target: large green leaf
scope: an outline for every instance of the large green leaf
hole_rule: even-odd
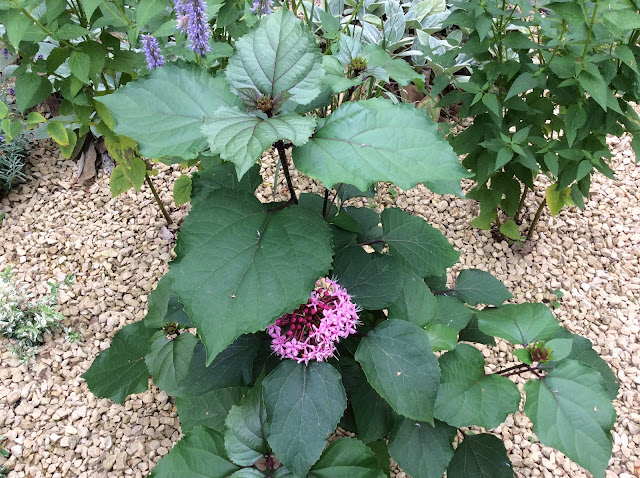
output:
[[[224,447],[223,433],[207,428],[199,426],[191,429],[174,447],[169,453],[160,460],[149,476],[149,478],[183,478],[187,476],[191,478],[226,478],[239,468],[228,460]]]
[[[354,438],[341,438],[332,442],[326,449],[317,463],[315,463],[307,476],[310,478],[384,478],[384,474],[380,468],[376,456],[372,450],[360,441]]]
[[[434,411],[434,416],[450,425],[460,428],[475,425],[490,429],[496,427],[504,421],[508,414],[518,411],[521,396],[517,386],[507,378],[499,375],[484,375],[484,358],[481,352],[473,346],[465,344],[459,344],[454,350],[446,353],[439,359],[441,374],[441,379]]]
[[[225,447],[229,456],[234,463],[243,466],[252,466],[259,458],[267,453],[268,449],[262,426],[266,420],[266,411],[261,399],[262,387],[259,383],[250,390],[240,404],[232,407],[225,421],[227,429],[225,433]]]
[[[26,72],[16,78],[15,87],[15,97],[18,108],[22,112],[44,101],[52,93],[52,85],[48,79],[33,72]]]
[[[283,464],[297,476],[304,476],[321,455],[328,437],[335,429],[346,407],[346,396],[337,370],[327,363],[312,362],[308,365],[300,364],[290,360],[285,360],[263,380],[263,399],[267,414],[267,421],[265,427],[268,442],[273,452]]]
[[[368,253],[360,246],[352,246],[344,249],[337,254],[333,270],[333,274],[337,277],[340,284],[345,287],[356,303],[365,309],[376,310],[382,309],[391,304],[398,296],[402,283],[398,279],[403,273],[400,261],[386,254]]]
[[[465,302],[470,305],[485,304],[496,306],[500,306],[507,300],[513,298],[513,296],[500,281],[488,272],[477,269],[466,269],[461,271],[456,280],[455,289],[456,295]]]
[[[262,182],[262,178],[260,175],[260,166],[256,163],[239,181],[236,173],[234,164],[230,162],[226,162],[195,173],[192,179],[193,186],[192,195],[192,206],[196,200],[206,197],[209,192],[214,190],[223,188],[228,189],[238,189],[253,193]]]
[[[175,402],[180,421],[180,426],[183,432],[185,433],[195,426],[205,426],[217,430],[222,430],[225,425],[225,420],[232,407],[240,402],[247,390],[247,387],[240,387],[233,387],[216,389],[196,396],[177,396]]]
[[[522,304],[509,304],[496,308],[487,308],[477,312],[479,329],[486,334],[503,338],[515,344],[527,345],[537,340],[543,340],[548,338],[556,332],[560,326],[548,307],[540,303],[524,303]]]
[[[612,371],[608,363],[592,348],[592,344],[590,340],[577,334],[573,334],[561,327],[558,332],[551,338],[571,339],[573,341],[570,354],[564,359],[571,359],[576,360],[582,364],[593,368],[599,372],[605,382],[610,399],[613,400],[617,397],[619,387],[619,383],[615,375]],[[557,364],[553,362],[543,365],[546,366],[555,367]]]
[[[215,190],[194,205],[184,222],[176,247],[177,258],[172,264],[170,273],[174,280],[173,290],[180,298],[193,322],[197,326],[208,353],[207,364],[231,342],[244,333],[262,330],[279,316],[290,311],[307,300],[316,280],[328,271],[332,258],[331,238],[329,228],[320,215],[300,206],[293,206],[278,210],[270,210],[251,194],[242,190]]]
[[[179,384],[175,392],[175,396],[200,396],[210,391],[224,388],[247,385],[251,381],[253,362],[258,352],[259,342],[258,336],[248,335],[238,338],[222,352],[218,354],[211,364],[206,367],[206,351],[204,345],[200,343],[195,347],[192,359],[185,377]]]
[[[616,419],[615,410],[609,399],[605,382],[597,371],[574,360],[566,360],[552,370],[541,380],[530,380],[525,385],[526,401],[524,410],[533,423],[533,429],[540,441],[557,449],[598,477],[604,477],[612,449],[611,429]]]
[[[153,70],[149,75],[131,82],[109,95],[95,98],[108,107],[116,122],[115,132],[132,138],[139,144],[140,152],[144,157],[155,158],[174,155],[185,159],[191,159],[207,146],[206,140],[201,131],[204,120],[220,107],[240,104],[240,100],[229,90],[223,77],[213,77],[207,70],[193,66],[170,64]]]
[[[366,380],[362,375],[362,379],[349,397],[357,426],[358,432],[358,436],[365,444],[382,438],[388,434],[393,425],[393,415],[392,410],[388,403],[376,392]]]
[[[184,307],[178,300],[177,296],[171,292],[171,286],[174,282],[169,275],[165,275],[159,281],[155,289],[149,294],[148,303],[148,312],[143,321],[147,327],[159,329],[166,323],[173,322],[190,327],[191,323],[190,319],[184,311]]]
[[[108,398],[117,403],[122,403],[127,396],[131,394],[144,392],[148,387],[149,372],[145,363],[145,358],[150,346],[150,340],[155,330],[146,327],[143,321],[140,321],[127,325],[116,333],[109,348],[101,352],[94,360],[91,366],[82,376],[86,381],[91,392],[98,397]]]
[[[384,233],[381,239],[389,245],[389,253],[393,256],[400,258],[404,265],[420,277],[442,274],[449,267],[455,264],[459,257],[459,253],[453,249],[444,235],[421,218],[413,216],[398,208],[386,208],[381,215],[381,219]]]
[[[507,455],[504,445],[500,439],[490,434],[480,434],[478,435],[467,435],[462,442],[456,449],[453,457],[447,469],[447,478],[513,478],[513,472],[512,467]]]
[[[330,187],[338,183],[352,184],[362,190],[366,190],[375,181],[386,181],[394,183],[404,189],[409,189],[422,181],[456,181],[469,176],[450,146],[438,131],[437,126],[425,112],[406,104],[395,104],[385,99],[372,99],[364,101],[350,102],[342,105],[326,119],[319,119],[317,130],[306,145],[293,148],[293,160],[299,170]]]
[[[194,350],[198,342],[197,338],[193,335],[189,333],[184,333],[180,334],[173,340],[166,338],[165,332],[161,330],[156,333],[152,339],[150,348],[145,358],[145,362],[149,371],[151,374],[156,385],[170,395],[174,395],[179,384],[186,376],[189,370],[189,366],[194,354]]]
[[[421,278],[412,272],[406,270],[404,284],[397,299],[388,308],[389,317],[410,321],[421,327],[423,327],[430,323],[435,319],[437,311],[437,299]]]
[[[202,127],[202,132],[205,136],[212,152],[219,155],[223,159],[233,162],[236,166],[237,174],[240,179],[260,158],[261,154],[274,144],[278,140],[287,139],[297,146],[304,145],[313,132],[316,122],[314,116],[302,116],[295,114],[282,115],[269,118],[257,116],[243,111],[236,107],[221,107],[205,123]]]
[[[287,103],[306,105],[320,94],[324,71],[322,67],[321,52],[308,28],[292,13],[286,9],[282,9],[274,14],[263,17],[258,27],[253,31],[237,40],[235,44],[236,52],[230,59],[226,72],[227,79],[230,85],[237,90],[245,88],[256,90],[272,99],[285,91],[291,95]]]
[[[454,297],[443,295],[437,295],[436,297],[437,309],[434,323],[455,329],[459,331],[464,329],[470,321],[474,314],[473,310],[467,307],[457,299]]]
[[[416,325],[406,321],[392,319],[384,321],[362,339],[354,357],[361,365],[370,384],[391,405],[395,412],[412,419],[433,423],[433,409],[440,380],[440,372],[437,360],[431,349],[430,343],[425,331]]]
[[[389,438],[389,452],[400,467],[414,478],[442,478],[445,471],[454,453],[452,443],[458,430],[437,420],[433,426],[428,423],[405,419],[399,420]]]

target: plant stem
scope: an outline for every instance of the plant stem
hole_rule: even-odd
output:
[[[583,48],[582,60],[586,56],[593,31],[593,27],[595,23],[595,19],[599,4],[599,0],[595,0],[595,4],[593,13],[590,21],[587,39],[586,38],[584,49]],[[586,2],[582,2],[584,3],[585,11],[587,11]]]
[[[340,184],[336,190],[336,192],[329,206],[329,207],[328,211],[324,214],[323,213],[323,218],[326,220],[330,212],[333,207],[336,200],[341,189],[344,184],[345,183],[340,183]]]
[[[323,205],[323,209],[322,214],[323,218],[326,217],[327,206],[329,195],[329,189],[327,188],[325,188]]]
[[[360,0],[356,7],[355,8],[353,13],[344,27],[341,31],[341,33],[346,33],[348,27],[351,23],[351,22],[356,16],[360,8],[363,4],[365,0]]]
[[[285,150],[283,141],[279,139],[275,144],[281,163],[282,167],[286,180],[290,195],[291,200],[296,204],[298,204],[298,200],[296,195],[289,170],[288,161]]]
[[[455,289],[444,289],[446,290],[438,291],[433,292],[434,295],[446,295],[446,294],[455,292]]]
[[[535,215],[533,220],[529,228],[526,238],[527,241],[531,239],[534,230],[539,220],[543,210],[546,205],[546,199],[547,198],[543,199],[538,208]]]
[[[525,367],[518,370],[514,370],[507,373],[500,374],[502,375],[500,376],[507,377],[511,375],[515,375],[520,374],[526,372],[531,372],[535,373],[540,377],[535,371],[535,368],[525,364],[522,364],[526,366]]]
[[[377,239],[372,240],[357,244],[357,245],[361,246],[375,244],[379,243],[383,243],[385,241],[381,238]]]
[[[511,371],[524,368],[529,367],[527,364],[521,363],[516,365],[515,365],[498,371],[493,373],[495,375],[499,375],[505,373],[511,372]]]
[[[526,196],[528,192],[528,186],[525,185],[524,189],[519,202],[518,208],[514,217],[514,222],[518,222],[520,214],[526,198]]]
[[[165,207],[154,186],[147,172],[145,172],[145,180],[150,188],[155,199],[164,217],[167,222],[167,224],[171,224],[171,218]]]

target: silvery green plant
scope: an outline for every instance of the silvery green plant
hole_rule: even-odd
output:
[[[379,212],[347,202],[381,180],[408,189],[421,182],[435,191],[456,191],[467,172],[425,111],[377,97],[376,82],[364,72],[371,67],[392,76],[388,62],[375,63],[354,37],[339,34],[336,51],[323,55],[307,25],[285,8],[262,18],[256,28],[237,40],[227,66],[214,72],[203,66],[171,61],[100,100],[112,116],[115,134],[135,140],[141,156],[199,162],[199,171],[181,181],[192,206],[177,238],[176,258],[149,298],[149,312],[143,320],[124,326],[83,376],[93,394],[122,403],[128,395],[147,390],[151,374],[154,384],[174,397],[184,436],[153,470],[151,477],[195,476],[212,477],[388,477],[391,456],[413,478],[486,476],[510,478],[514,474],[503,442],[490,431],[520,409],[521,393],[509,376],[525,376],[525,410],[540,441],[561,451],[597,476],[603,477],[610,455],[617,380],[587,340],[562,328],[545,304],[504,304],[513,297],[499,280],[482,270],[462,270],[450,284],[446,272],[460,258],[444,235],[421,219],[395,207]],[[273,147],[286,181],[285,200],[262,202],[256,198],[263,153]],[[485,358],[476,344],[495,345],[495,335],[509,342],[516,364],[485,373]],[[290,171],[294,168],[325,188],[323,194],[300,193]],[[338,426],[355,435],[326,442]],[[489,431],[478,434],[468,432],[469,427],[482,427]]]
[[[45,297],[35,301],[31,300],[33,295],[25,292],[25,287],[18,287],[10,267],[0,274],[0,335],[18,342],[8,346],[10,351],[19,357],[21,362],[27,362],[37,354],[37,349],[44,341],[44,335],[61,329],[63,317],[55,308],[59,295],[60,284],[48,282],[50,292]],[[70,276],[65,279],[65,284],[69,285],[74,278]]]

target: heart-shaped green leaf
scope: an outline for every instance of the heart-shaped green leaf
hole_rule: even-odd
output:
[[[366,101],[350,102],[342,105],[326,119],[319,119],[316,132],[304,146],[293,148],[293,159],[297,168],[304,173],[320,181],[329,188],[338,183],[349,183],[364,191],[375,181],[391,182],[406,190],[423,181],[456,181],[469,176],[447,142],[438,131],[436,123],[421,110],[405,104],[395,104],[385,99],[371,99]]]
[[[153,378],[155,384],[160,388],[169,394],[174,395],[179,384],[186,376],[188,372],[190,363],[193,357],[194,350],[198,342],[197,338],[193,335],[189,333],[184,333],[180,334],[173,340],[166,338],[165,332],[161,330],[156,333],[152,339],[149,351],[145,358],[145,363]]]
[[[473,346],[465,344],[459,344],[456,348],[440,357],[441,380],[435,407],[434,416],[450,425],[460,428],[475,425],[490,429],[496,427],[506,419],[507,415],[518,410],[521,397],[516,385],[507,378],[497,375],[484,375],[484,358],[481,352]]]
[[[566,360],[552,370],[541,380],[530,380],[525,385],[526,401],[524,410],[533,423],[533,429],[540,441],[557,449],[598,477],[604,477],[612,450],[612,440],[610,431],[616,419],[616,412],[608,396],[605,382],[597,371],[574,360]]]
[[[262,385],[263,391],[263,399],[267,415],[267,420],[265,425],[268,443],[279,460],[297,476],[305,476],[311,467],[321,455],[328,437],[335,429],[346,407],[346,398],[339,372],[327,363],[310,362],[308,366],[291,360],[285,360],[265,378]]]
[[[329,228],[320,215],[300,206],[293,206],[278,210],[271,210],[251,194],[243,191],[221,189],[213,191],[194,205],[183,225],[176,248],[177,259],[172,263],[170,273],[174,280],[173,288],[201,335],[208,352],[207,364],[240,335],[261,330],[283,314],[290,311],[307,300],[316,280],[328,271],[332,258],[331,238]]]
[[[236,107],[224,107],[217,110],[205,123],[202,127],[202,132],[206,137],[212,152],[219,155],[222,159],[234,162],[239,179],[258,161],[262,153],[272,146],[277,140],[286,139],[298,147],[307,142],[315,127],[315,118],[311,116],[302,116],[295,114],[282,115],[269,118],[257,116],[243,111]]]
[[[192,159],[208,145],[200,129],[205,119],[222,106],[240,105],[240,100],[230,91],[223,77],[214,77],[207,71],[198,67],[181,64],[168,64],[161,68],[154,69],[149,75],[129,83],[112,94],[95,98],[106,105],[116,122],[115,133],[133,138],[138,144],[142,155],[149,158],[157,158],[165,156],[176,156],[186,159]]]
[[[241,466],[252,466],[259,458],[267,453],[268,449],[262,426],[266,420],[266,411],[262,402],[262,387],[259,383],[251,389],[240,403],[231,409],[225,421],[227,429],[225,433],[225,447],[229,456],[233,462]]]
[[[449,267],[456,263],[459,257],[459,253],[453,249],[445,236],[438,230],[430,225],[422,218],[413,216],[398,208],[386,208],[381,215],[383,230],[382,240],[389,245],[389,251],[391,255],[399,258],[407,268],[411,270],[420,277],[442,274]]]
[[[513,470],[503,443],[499,438],[489,434],[480,434],[478,435],[467,435],[460,445],[456,448],[454,455],[447,469],[447,478],[513,478]]]
[[[236,52],[230,59],[226,72],[228,82],[236,90],[247,89],[256,90],[272,99],[285,91],[292,95],[286,103],[306,105],[320,94],[324,72],[321,59],[322,55],[313,36],[304,23],[287,9],[281,9],[274,14],[263,17],[255,30],[237,40],[235,44]]]
[[[131,324],[127,325],[116,333],[109,348],[103,351],[96,357],[88,370],[82,375],[92,393],[97,396],[107,398],[117,403],[122,403],[127,396],[131,394],[144,392],[148,387],[149,372],[145,363],[145,356],[149,350],[151,337],[156,330],[147,328],[142,320]]]
[[[457,431],[455,428],[436,420],[434,425],[405,418],[399,420],[389,438],[389,452],[400,467],[414,478],[441,478],[454,454],[452,443]]]
[[[204,478],[226,478],[240,468],[230,462],[226,455],[222,433],[202,426],[198,426],[191,429],[166,456],[161,459],[150,474],[148,478],[171,478],[179,476],[184,476]]]
[[[500,306],[507,300],[513,298],[513,296],[500,281],[488,272],[477,269],[466,269],[461,271],[456,280],[455,291],[457,296],[469,305],[486,304],[496,306]]]
[[[362,339],[355,354],[355,359],[361,364],[368,381],[379,394],[391,405],[395,412],[412,419],[433,423],[433,409],[440,380],[440,372],[437,360],[431,349],[430,343],[425,331],[416,325],[406,321],[392,319],[384,321]]]
[[[319,460],[313,466],[308,475],[309,478],[335,478],[339,477],[360,478],[384,478],[385,475],[379,466],[377,458],[373,451],[367,446],[359,440],[354,438],[341,438],[332,442],[326,449]]]
[[[509,304],[496,308],[487,308],[477,312],[479,329],[486,334],[503,338],[515,344],[527,345],[538,340],[543,340],[553,335],[560,327],[551,310],[542,303],[524,303],[522,304]]]

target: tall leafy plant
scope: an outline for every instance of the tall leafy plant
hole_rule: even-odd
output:
[[[211,66],[224,64],[232,52],[231,38],[244,34],[257,19],[245,6],[245,2],[231,1],[206,3],[202,0],[102,0],[5,0],[0,3],[0,42],[6,59],[14,52],[16,63],[3,68],[3,76],[15,77],[15,98],[18,109],[23,113],[46,101],[53,118],[47,121],[40,114],[35,124],[42,123],[35,133],[37,139],[50,137],[56,141],[65,157],[74,158],[84,153],[94,158],[93,148],[100,154],[109,154],[116,164],[110,183],[112,195],[116,196],[133,187],[139,191],[144,183],[148,184],[168,223],[170,218],[157,193],[150,178],[155,172],[151,163],[136,154],[136,143],[112,133],[113,120],[106,109],[97,99],[120,88],[146,70],[160,66],[166,58],[181,58]],[[22,123],[7,125],[8,119],[1,125],[6,136],[15,136]],[[180,189],[175,202],[181,204]]]
[[[150,297],[146,319],[123,327],[83,376],[94,394],[121,402],[130,394],[147,390],[149,374],[156,385],[175,397],[184,437],[158,464],[150,476],[265,477],[388,476],[390,455],[414,478],[442,476],[514,476],[503,444],[492,433],[467,434],[468,426],[494,428],[519,409],[521,394],[509,375],[527,376],[525,409],[540,440],[559,449],[597,476],[603,476],[612,448],[610,431],[616,416],[610,400],[618,393],[615,378],[588,341],[563,329],[543,304],[502,304],[513,297],[499,281],[481,270],[463,270],[449,287],[445,274],[460,256],[443,235],[420,218],[393,207],[382,211],[346,206],[343,201],[382,180],[408,189],[421,181],[436,190],[455,190],[467,173],[433,121],[422,110],[374,97],[377,90],[353,73],[354,57],[341,57],[351,40],[346,36],[333,58],[345,65],[341,75],[325,73],[323,56],[307,26],[283,8],[238,40],[227,67],[214,76],[206,68],[182,63],[166,64],[100,100],[115,119],[115,133],[135,139],[142,155],[200,159],[200,169],[192,178],[191,210],[179,233],[175,260]],[[259,171],[261,154],[274,145],[287,183],[288,200],[262,204],[253,194],[262,181]],[[493,335],[509,341],[519,364],[486,375],[484,356],[473,343],[495,344]],[[290,148],[294,167],[326,187],[324,195],[300,194],[291,176]],[[325,446],[337,426],[356,433],[356,438],[340,438]],[[453,442],[460,429],[464,438],[454,450]],[[359,96],[339,94],[355,86]]]
[[[444,22],[463,40],[459,47],[446,49],[431,48],[429,54],[444,63],[459,55],[467,55],[475,60],[468,81],[459,81],[462,77],[454,78],[457,89],[444,97],[441,106],[461,102],[460,117],[472,117],[474,124],[450,140],[457,154],[465,155],[464,165],[473,171],[476,186],[468,196],[479,201],[481,209],[473,224],[485,230],[496,224],[503,234],[514,239],[522,238],[518,227],[528,192],[535,190],[535,179],[542,174],[550,180],[527,234],[529,239],[546,205],[553,216],[565,206],[572,204],[584,209],[584,198],[588,197],[592,175],[597,171],[612,179],[615,175],[609,164],[611,155],[606,140],[608,134],[619,136],[626,132],[634,134],[633,147],[637,150],[636,134],[640,131],[639,118],[630,103],[638,100],[638,72],[640,21],[637,4],[621,1],[603,2],[582,0],[575,2],[513,2],[472,0],[452,4],[456,9]]]

